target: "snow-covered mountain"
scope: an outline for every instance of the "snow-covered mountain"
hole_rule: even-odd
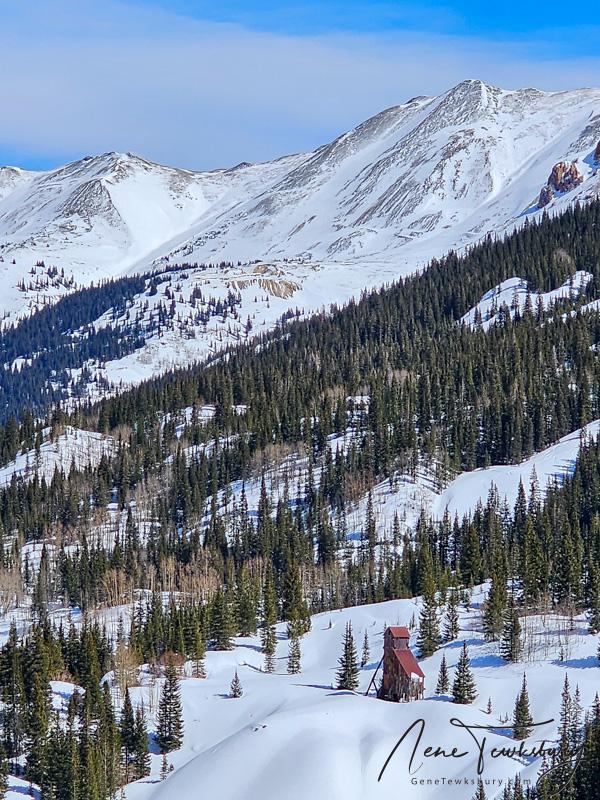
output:
[[[110,153],[77,161],[50,172],[36,173],[9,167],[0,170],[0,313],[10,322],[69,291],[102,278],[196,262],[242,261],[235,281],[256,280],[256,259],[286,283],[284,303],[277,302],[278,314],[268,314],[264,324],[271,326],[286,309],[304,308],[307,312],[406,274],[451,248],[460,249],[490,232],[503,232],[542,212],[538,198],[557,162],[564,162],[577,179],[569,191],[548,188],[543,198],[549,211],[559,211],[575,200],[598,195],[600,180],[596,151],[600,138],[600,88],[551,93],[530,89],[507,91],[469,79],[438,97],[420,97],[386,110],[315,151],[256,165],[243,163],[230,169],[197,172],[160,166],[133,155]],[[218,293],[230,289],[228,276],[216,275]],[[264,294],[282,298],[279,283],[271,293],[265,283]],[[47,275],[35,263],[59,268]]]

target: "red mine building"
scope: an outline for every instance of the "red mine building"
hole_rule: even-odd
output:
[[[388,627],[384,635],[383,680],[378,692],[378,698],[398,702],[403,701],[405,702],[422,698],[424,690],[424,674],[409,647],[410,634],[406,627]]]

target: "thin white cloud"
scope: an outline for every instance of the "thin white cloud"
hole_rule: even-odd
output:
[[[422,34],[332,35],[298,37],[252,31],[234,25],[198,22],[159,10],[96,0],[42,2],[17,4],[10,13],[1,12],[0,47],[2,62],[0,148],[54,158],[70,157],[112,149],[135,151],[155,160],[196,168],[210,168],[246,160],[259,160],[313,147],[383,108],[401,102],[414,95],[438,93],[468,76],[511,88],[530,84],[550,90],[597,84],[600,59],[561,59],[538,56],[539,49],[516,43]]]

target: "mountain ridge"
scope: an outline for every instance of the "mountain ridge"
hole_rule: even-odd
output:
[[[160,165],[132,153],[111,151],[38,173],[11,167],[0,168],[0,313],[6,326],[77,289],[105,279],[169,269],[177,265],[211,264],[213,268],[190,275],[209,297],[222,298],[246,285],[239,311],[269,329],[287,312],[300,308],[308,313],[351,298],[416,270],[451,250],[461,251],[489,234],[501,235],[544,213],[553,214],[600,194],[599,162],[595,155],[600,138],[600,88],[547,92],[531,88],[508,91],[470,78],[436,97],[418,96],[382,111],[312,151],[254,164],[243,161],[234,166],[205,172]],[[581,183],[568,192],[546,192],[547,206],[540,208],[540,193],[556,163],[576,164]],[[143,354],[150,364],[160,356]],[[203,331],[209,347],[213,334]]]

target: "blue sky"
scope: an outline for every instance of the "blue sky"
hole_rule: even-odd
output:
[[[527,3],[510,0],[494,4],[475,0],[466,0],[450,2],[366,2],[362,0],[305,0],[298,2],[223,0],[212,2],[173,0],[166,2],[151,0],[150,4],[198,19],[244,24],[247,28],[300,35],[338,31],[371,32],[412,30],[495,38],[512,37],[531,39],[532,35],[544,43],[559,42],[571,52],[598,52],[598,43],[594,41],[597,30],[592,23],[598,16],[597,3],[584,1],[577,4],[577,17],[572,16],[573,7],[561,2]],[[564,37],[564,31],[579,28],[577,37],[572,41]]]
[[[227,166],[242,160],[261,160],[317,146],[378,111],[417,94],[437,94],[469,76],[509,88],[534,85],[547,90],[600,84],[600,17],[595,3],[579,2],[576,7],[558,3],[478,2],[372,2],[328,0],[279,1],[225,0],[206,2],[151,0],[0,0],[0,44],[4,74],[0,86],[0,162],[45,169],[86,154],[110,150],[133,151],[157,161],[194,168]]]

